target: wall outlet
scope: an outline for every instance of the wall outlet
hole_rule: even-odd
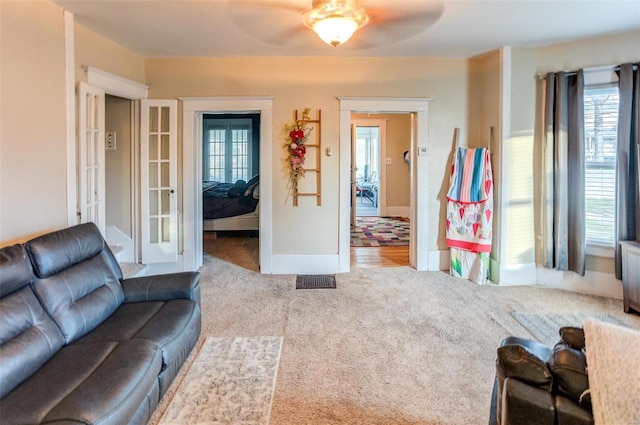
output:
[[[421,156],[426,156],[427,154],[427,147],[425,146],[422,146],[418,147],[418,155]]]
[[[386,165],[391,165],[392,163],[392,159],[391,157],[387,157],[386,160]]]
[[[106,132],[105,135],[105,149],[108,150],[116,150],[116,132]]]

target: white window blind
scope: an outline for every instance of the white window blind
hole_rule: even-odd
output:
[[[585,196],[586,218],[586,238],[587,244],[594,244],[614,247],[615,215],[615,183],[618,112],[619,99],[617,86],[585,87],[584,98],[585,138]]]

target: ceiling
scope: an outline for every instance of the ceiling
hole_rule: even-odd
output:
[[[359,31],[344,45],[337,47],[327,45],[301,23],[300,14],[311,7],[311,0],[51,0],[75,14],[76,22],[146,57],[295,56],[423,57],[471,57],[503,46],[532,47],[640,30],[640,0],[360,0],[360,5],[369,11],[371,22]]]

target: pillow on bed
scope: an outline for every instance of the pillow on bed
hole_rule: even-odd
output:
[[[256,175],[252,177],[246,184],[249,186],[253,185],[259,181],[259,175]]]
[[[228,190],[227,195],[230,198],[236,198],[244,195],[245,196],[244,194],[247,189],[247,183],[243,180],[239,180],[235,182],[234,186],[233,186]]]
[[[253,192],[253,199],[259,199],[259,183],[254,187]]]
[[[246,197],[250,197],[253,196],[254,189],[258,186],[258,184],[260,183],[256,182],[247,187],[244,193],[245,198]]]

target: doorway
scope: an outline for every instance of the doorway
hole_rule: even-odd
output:
[[[409,164],[410,194],[409,216],[411,223],[409,253],[409,264],[418,270],[429,270],[429,257],[428,245],[431,234],[429,227],[429,203],[428,146],[428,118],[429,98],[380,98],[340,97],[340,151],[347,154],[340,156],[340,166],[341,174],[340,181],[339,264],[338,268],[340,272],[349,272],[351,268],[350,234],[351,190],[351,164],[352,118],[353,114],[367,114],[393,113],[409,114],[411,122],[411,133],[409,155],[412,159]],[[438,271],[439,265],[434,256],[432,268]]]
[[[134,157],[135,147],[133,135],[134,131],[133,119],[134,107],[134,101],[116,96],[106,94],[105,101],[105,239],[120,262],[136,263],[136,247],[134,199]]]
[[[204,114],[203,119],[202,167],[203,241],[204,254],[229,262],[253,271],[259,271],[259,212],[260,190],[260,113],[225,114]]]
[[[411,148],[411,115],[400,113],[388,114],[352,114],[354,133],[352,144],[353,189],[351,242],[352,267],[409,266],[410,224],[409,216],[410,206],[410,169],[401,159],[402,153]]]
[[[272,138],[272,97],[214,97],[212,98],[183,98],[183,171],[183,183],[184,189],[183,205],[185,226],[190,229],[184,233],[184,270],[196,270],[203,265],[203,245],[202,160],[203,120],[205,114],[235,113],[244,112],[256,113],[260,115],[259,135],[260,145],[260,157],[259,161],[260,179],[259,227],[260,231],[259,246],[260,273],[272,273],[272,190],[271,185],[273,169]]]

